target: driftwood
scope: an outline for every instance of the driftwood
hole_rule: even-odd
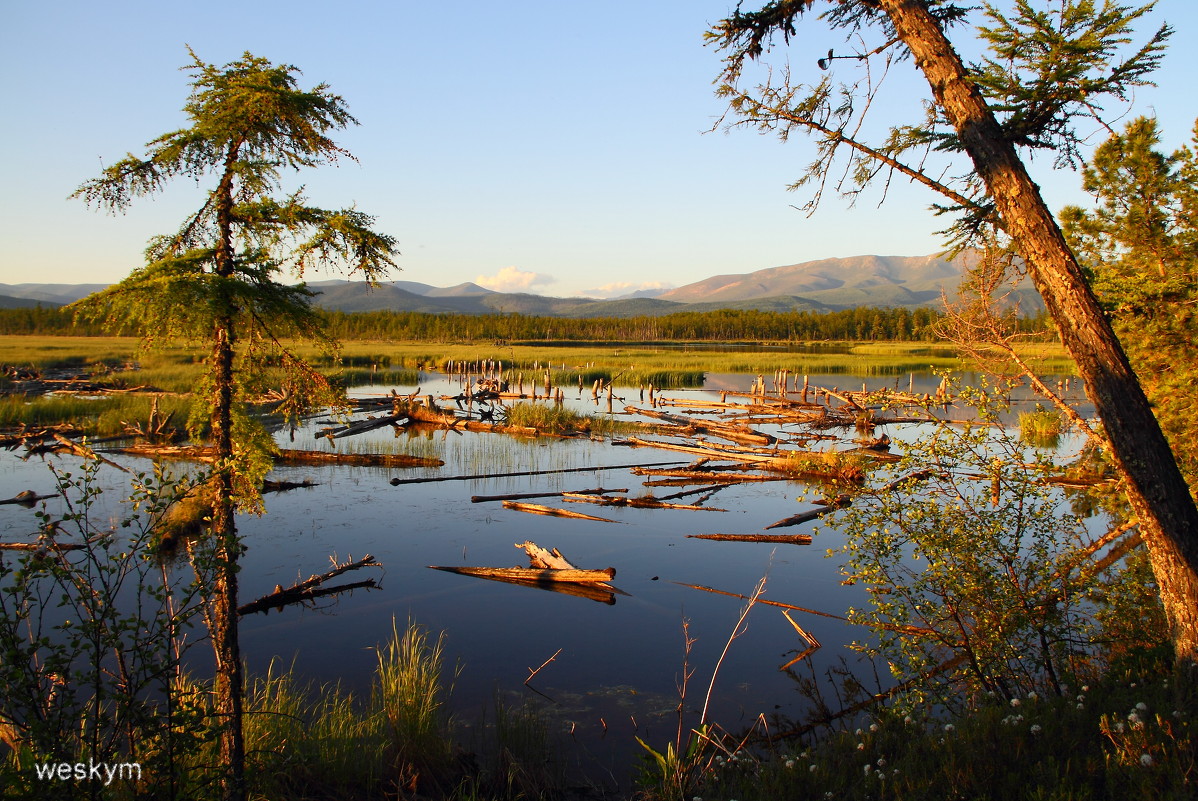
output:
[[[263,481],[262,493],[283,492],[298,488],[308,488],[318,486],[318,483],[305,479],[300,482],[295,482],[283,480],[279,481],[267,479]]]
[[[841,494],[828,501],[816,502],[823,508],[819,508],[787,517],[765,527],[767,530],[771,529],[796,525],[816,519],[832,511],[846,507],[851,503],[851,497],[846,494]]]
[[[747,534],[743,535],[731,534],[699,534],[686,536],[692,538],[720,541],[750,542],[807,545],[812,543],[812,537],[808,535],[781,535]]]
[[[595,472],[620,469],[628,469],[640,466],[657,466],[673,464],[677,462],[660,462],[647,465],[638,464],[610,465],[530,471],[524,471],[482,474],[473,474],[450,476],[442,476],[408,479],[392,478],[389,483],[393,486],[408,484],[425,483],[447,481],[464,481],[506,477],[518,477],[577,472]]]
[[[516,548],[523,549],[529,558],[529,568],[518,568],[433,566],[429,568],[459,574],[542,588],[590,599],[609,604],[615,604],[615,593],[626,594],[605,582],[615,577],[616,571],[612,566],[601,570],[582,569],[573,564],[556,549],[546,549],[531,541],[515,544]]]
[[[738,443],[761,446],[770,445],[777,441],[774,436],[753,430],[746,426],[727,422],[702,419],[694,419],[678,415],[652,410],[639,409],[633,406],[625,406],[625,412],[663,420],[683,427],[687,432],[706,433]]]
[[[80,543],[61,543],[54,541],[45,541],[34,543],[0,543],[0,550],[11,550],[41,552],[56,551],[66,551],[83,549],[84,545]]]
[[[521,500],[533,498],[558,497],[571,494],[578,495],[601,495],[614,492],[628,492],[628,488],[620,489],[613,489],[595,488],[569,491],[526,493],[517,493],[498,495],[479,495],[471,496],[471,502],[476,503],[492,501],[515,500]]]
[[[46,495],[39,495],[34,491],[30,490],[26,490],[19,493],[12,498],[0,500],[0,505],[17,504],[27,507],[31,507],[39,501],[48,499],[58,497],[58,493]]]
[[[238,608],[238,615],[244,615],[280,607],[357,588],[373,588],[377,586],[374,579],[328,588],[320,586],[326,581],[344,573],[364,567],[381,567],[381,564],[375,561],[373,556],[369,554],[358,561],[339,564],[332,558],[333,568],[324,574],[314,575],[286,589],[279,585],[271,593]]]
[[[388,415],[380,418],[374,418],[355,422],[339,427],[321,429],[314,434],[316,438],[327,438],[331,440],[355,435],[390,425],[399,429],[410,417],[405,411],[401,413]]]
[[[502,506],[513,510],[536,514],[560,517],[591,520],[603,522],[616,523],[620,521],[594,516],[568,510],[534,504],[528,504],[515,501],[504,501]]]
[[[421,457],[404,454],[349,454],[333,452],[286,449],[281,449],[274,457],[275,464],[300,464],[329,463],[366,466],[395,467],[440,467],[445,463],[441,460],[429,457]]]
[[[606,506],[624,506],[642,508],[711,511],[725,512],[728,510],[694,505],[669,503],[657,498],[649,497],[632,498],[577,495],[566,493],[562,499],[567,502],[580,502],[593,503]]]
[[[616,575],[613,567],[601,570],[553,568],[531,568],[511,567],[507,568],[452,566],[429,566],[430,568],[458,574],[478,577],[537,582],[599,583],[608,581]]]

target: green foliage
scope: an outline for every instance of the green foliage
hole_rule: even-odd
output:
[[[1099,147],[1084,171],[1084,188],[1096,197],[1094,208],[1067,207],[1061,214],[1064,231],[1088,273],[1094,291],[1107,312],[1191,487],[1198,486],[1198,415],[1193,414],[1198,383],[1192,354],[1198,338],[1198,201],[1198,127],[1190,144],[1169,155],[1159,152],[1159,133],[1155,120],[1139,117]]]
[[[98,782],[52,782],[36,780],[35,765],[53,762],[139,763],[141,782],[119,782],[100,791],[132,797],[178,797],[185,767],[213,735],[201,689],[186,680],[181,671],[189,632],[199,613],[202,578],[212,567],[198,548],[199,579],[185,580],[156,548],[158,526],[190,488],[160,473],[137,476],[123,514],[114,525],[96,508],[101,493],[98,463],[85,463],[78,474],[52,469],[66,509],[60,516],[39,510],[40,548],[13,558],[10,551],[0,551],[0,687],[0,727],[15,750],[0,767],[9,794],[19,790],[28,797],[94,797]]]
[[[1100,608],[1113,617],[1139,617],[1133,606],[1144,600],[1144,595],[1103,591],[1104,571],[1094,566],[1093,541],[1082,521],[1066,509],[1061,495],[1038,477],[1049,465],[994,425],[1003,403],[1003,389],[963,389],[960,396],[976,407],[980,425],[937,425],[933,432],[909,445],[880,489],[862,490],[834,524],[846,534],[844,574],[870,591],[870,606],[850,611],[849,618],[872,628],[877,640],[858,646],[870,654],[886,657],[897,679],[909,683],[908,702],[934,701],[959,711],[976,696],[991,693],[1004,700],[1032,693],[1060,695],[1074,679],[1093,677],[1113,647],[1114,630],[1100,631]],[[1108,566],[1118,582],[1120,566]]]
[[[885,10],[871,2],[835,3],[820,19],[845,33],[849,52],[833,52],[818,61],[820,79],[809,84],[791,82],[791,68],[771,70],[762,84],[747,89],[742,86],[751,60],[763,59],[777,38],[790,43],[802,15],[816,16],[811,3],[776,0],[755,11],[737,9],[707,34],[725,54],[725,68],[716,93],[728,99],[733,123],[775,133],[784,140],[798,130],[816,138],[817,156],[791,188],[814,186],[808,210],[818,205],[825,189],[831,187],[855,202],[868,187],[880,186],[883,192],[896,175],[908,177],[941,194],[949,202],[932,207],[955,218],[949,230],[957,246],[969,245],[978,234],[1001,227],[985,187],[973,168],[959,163],[965,147],[935,102],[926,104],[921,118],[890,125],[886,134],[867,142],[871,124],[867,117],[894,62],[909,56]],[[1051,150],[1059,163],[1076,164],[1081,137],[1074,128],[1077,118],[1103,118],[1108,100],[1125,101],[1159,64],[1171,29],[1165,24],[1140,46],[1132,45],[1133,29],[1154,4],[1125,5],[1114,0],[1062,0],[1054,3],[1012,0],[973,7],[944,2],[927,3],[930,13],[943,27],[972,22],[983,47],[979,60],[967,66],[977,88],[994,113],[1007,141],[1032,151]]]

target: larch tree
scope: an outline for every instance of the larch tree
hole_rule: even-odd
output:
[[[814,204],[829,184],[854,198],[866,186],[905,177],[937,191],[949,201],[935,208],[954,217],[951,232],[961,247],[981,236],[1002,236],[1018,254],[1048,308],[1096,406],[1130,501],[1140,523],[1180,663],[1198,663],[1198,511],[1147,399],[1076,258],[1026,168],[1021,153],[1049,152],[1059,165],[1079,165],[1083,135],[1076,130],[1079,117],[1103,123],[1103,102],[1127,99],[1160,62],[1171,29],[1163,25],[1139,47],[1131,47],[1134,26],[1153,6],[1128,7],[1112,0],[1058,0],[1053,3],[1011,0],[1006,14],[993,2],[975,9],[944,0],[773,0],[754,12],[737,10],[708,34],[727,55],[719,93],[728,98],[735,122],[786,135],[799,130],[816,137],[818,156],[795,186],[814,185]],[[789,68],[746,91],[742,86],[748,67],[780,39],[789,44],[798,34],[797,21],[811,11],[835,29],[847,32],[849,52],[811,53],[825,77],[812,84],[791,84]],[[880,95],[887,71],[908,58],[923,75],[930,90],[923,119],[890,127],[887,134],[870,144],[866,115]],[[969,21],[976,11],[985,17],[977,32],[986,51],[968,66],[945,31]],[[860,66],[851,83],[833,84],[841,62]]]
[[[215,693],[226,799],[245,798],[242,704],[244,683],[238,636],[238,558],[244,548],[236,530],[235,510],[258,507],[260,479],[269,466],[268,445],[241,408],[249,387],[270,368],[282,367],[282,413],[293,414],[323,397],[329,386],[284,344],[287,337],[324,338],[307,288],[279,281],[287,273],[300,278],[309,267],[338,266],[373,282],[395,266],[395,239],[373,230],[374,219],[354,209],[329,210],[309,205],[300,192],[282,195],[282,173],[328,164],[349,156],[328,134],[356,123],[343,100],[323,84],[302,90],[295,66],[274,64],[248,53],[223,67],[205,63],[189,48],[192,93],[184,108],[190,124],[147,143],[145,156],[129,155],[80,187],[73,195],[99,208],[122,213],[136,197],[156,194],[174,179],[215,180],[200,208],[173,233],[153,238],[146,250],[146,263],[121,282],[75,304],[78,317],[102,321],[112,329],[137,331],[148,343],[173,337],[206,342],[209,347],[207,380],[196,394],[202,412],[192,417],[208,424],[215,452],[210,535],[218,572],[205,608],[215,659]]]

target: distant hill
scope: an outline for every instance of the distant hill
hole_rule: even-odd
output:
[[[76,301],[108,286],[108,284],[60,284],[38,283],[23,283],[21,284],[0,284],[0,294],[6,295],[13,298],[41,301],[46,305],[63,305]]]
[[[912,308],[939,305],[942,293],[953,294],[973,259],[969,254],[950,261],[938,255],[909,257],[875,255],[822,259],[739,274],[719,275],[667,291],[651,290],[608,300],[578,297],[563,298],[524,293],[501,293],[467,282],[450,287],[438,287],[414,281],[386,281],[373,288],[361,281],[326,280],[309,283],[309,288],[319,293],[313,302],[322,308],[347,312],[396,311],[481,315],[506,314],[570,317],[625,317],[723,309],[824,312],[861,306],[900,307]],[[0,306],[25,300],[49,305],[69,303],[105,287],[101,284],[31,284],[0,285]],[[1029,282],[1016,291],[1025,312],[1036,312],[1043,306]]]
[[[39,306],[46,308],[55,308],[61,306],[61,303],[18,297],[14,297],[7,295],[0,295],[0,309],[33,308]]]
[[[956,288],[967,265],[967,259],[948,260],[940,256],[901,257],[868,255],[848,258],[830,258],[764,269],[745,274],[719,275],[671,290],[659,296],[663,299],[684,302],[728,302],[789,295],[833,307],[846,307],[867,305],[914,307],[938,303],[942,290],[950,293]]]

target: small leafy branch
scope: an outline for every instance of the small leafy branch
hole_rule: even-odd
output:
[[[161,471],[136,475],[123,514],[112,523],[100,514],[101,464],[86,460],[75,473],[50,465],[63,501],[60,515],[38,509],[39,547],[30,551],[0,552],[0,687],[0,738],[15,754],[0,767],[6,785],[34,796],[51,788],[33,781],[33,766],[45,761],[72,762],[139,763],[145,783],[124,789],[165,798],[179,797],[183,765],[211,736],[202,692],[185,678],[182,668],[188,633],[200,610],[200,588],[210,567],[199,546],[192,557],[197,572],[184,579],[161,548],[157,527],[192,486]],[[55,797],[90,792],[85,785],[54,785]]]

